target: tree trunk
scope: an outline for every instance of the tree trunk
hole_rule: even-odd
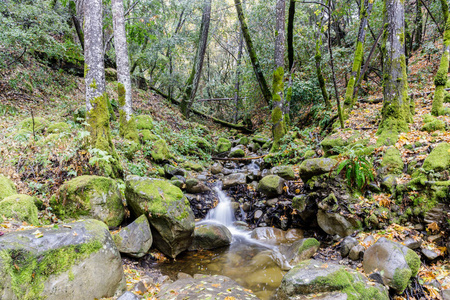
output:
[[[246,21],[243,10],[241,0],[234,0],[237,13],[241,26],[241,30],[242,30],[247,49],[254,71],[257,80],[264,98],[265,102],[269,105],[272,97],[272,93],[270,91],[265,78],[260,64],[256,54]]]
[[[239,40],[238,56],[237,57],[236,70],[235,87],[234,100],[235,106],[234,123],[238,123],[238,115],[239,110],[242,106],[242,102],[240,99],[240,72],[241,74],[240,68],[242,59],[243,47],[243,38],[242,31],[240,31]]]
[[[116,56],[118,83],[118,98],[120,118],[119,123],[120,125],[119,130],[120,136],[133,141],[139,142],[135,119],[133,118],[132,103],[132,91],[130,71],[127,42],[125,28],[123,0],[112,0],[113,30],[114,28],[114,41]]]
[[[323,98],[327,109],[331,109],[331,103],[328,92],[327,93],[326,87],[325,80],[322,73],[321,66],[321,60],[322,56],[321,52],[322,40],[323,26],[322,21],[321,19],[320,25],[316,39],[316,48],[315,59],[316,71],[317,77]]]
[[[449,61],[450,51],[450,17],[448,17],[444,32],[443,51],[441,59],[439,68],[435,76],[434,81],[436,87],[433,101],[431,113],[436,116],[441,115],[446,113],[443,104],[445,93],[445,88],[448,78]],[[446,0],[441,0],[442,8],[444,15],[449,16],[448,10],[448,6]]]
[[[69,12],[78,37],[83,51],[84,51],[84,35],[83,31],[81,27],[81,23],[77,15],[77,3],[76,5],[75,1],[70,1],[69,4]]]
[[[422,4],[420,0],[416,0],[416,16],[415,21],[416,25],[415,34],[415,42],[413,46],[413,50],[415,51],[419,49],[422,43],[423,31],[423,21]]]
[[[284,107],[284,111],[286,126],[290,125],[290,104],[292,97],[293,74],[294,70],[294,56],[293,33],[294,29],[295,11],[295,0],[290,0],[288,16],[287,34],[288,56],[288,64],[289,78],[289,82],[286,95],[286,99]]]
[[[284,65],[285,43],[285,0],[277,0],[276,5],[276,28],[275,51],[274,57],[276,68],[273,74],[273,87],[272,100],[273,106],[271,119],[272,123],[273,142],[271,152],[278,151],[280,140],[286,133],[286,127],[284,115]]]
[[[181,105],[181,110],[184,116],[188,116],[191,105],[192,106],[198,87],[201,76],[203,66],[204,58],[206,52],[209,30],[211,11],[211,0],[205,0],[204,2],[202,19],[198,44],[196,56],[194,61],[194,65],[190,76],[186,84],[185,94],[182,100]]]
[[[360,10],[360,23],[356,46],[353,63],[352,70],[349,81],[347,85],[344,103],[344,107],[349,113],[355,103],[355,99],[353,96],[353,91],[357,80],[360,74],[363,57],[367,23],[373,7],[373,1],[365,0],[364,3],[365,4],[361,3]]]
[[[109,159],[100,160],[99,167],[104,176],[122,177],[123,173],[119,158],[116,153],[111,137],[109,120],[108,101],[106,92],[103,50],[102,13],[102,0],[91,0],[85,2],[84,7],[85,29],[85,72],[86,94],[87,122],[90,133],[91,147],[100,150],[112,157]]]
[[[405,48],[404,3],[402,0],[385,0],[385,10],[386,14],[385,19],[385,26],[384,47],[385,51],[383,93],[384,101],[382,112],[382,120],[379,126],[378,133],[380,136],[377,143],[379,145],[387,145],[394,144],[398,138],[398,134],[408,130],[408,123],[412,119],[410,107],[410,103],[407,92],[408,90],[406,68]]]

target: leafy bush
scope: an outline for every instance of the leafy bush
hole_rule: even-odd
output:
[[[371,161],[368,161],[366,156],[357,155],[357,148],[361,148],[361,145],[357,145],[349,150],[348,158],[341,162],[338,167],[337,172],[339,174],[344,171],[349,186],[356,187],[359,191],[363,191],[368,183],[374,179],[374,175]]]

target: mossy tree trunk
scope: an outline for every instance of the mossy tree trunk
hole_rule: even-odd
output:
[[[450,16],[448,12],[448,6],[446,0],[441,0],[442,9],[445,16],[447,16],[447,20],[445,25],[443,41],[443,52],[442,54],[439,68],[435,76],[434,81],[436,87],[432,105],[432,109],[431,113],[436,116],[443,114],[445,114],[443,103],[445,95],[445,88],[448,78],[449,61],[450,51]]]
[[[360,74],[363,59],[366,30],[368,19],[372,10],[373,4],[373,0],[365,0],[363,5],[361,2],[360,13],[360,24],[356,43],[356,47],[354,57],[352,69],[349,81],[348,82],[346,90],[344,103],[344,107],[348,112],[351,111],[356,99],[353,97],[353,93],[355,85]]]
[[[185,92],[180,105],[183,115],[188,116],[190,108],[193,104],[200,80],[207,46],[211,13],[211,0],[204,0],[203,11],[197,50],[191,74],[186,83],[186,87]]]
[[[269,104],[272,97],[272,93],[270,91],[265,78],[259,61],[256,54],[256,51],[253,45],[247,24],[244,14],[241,0],[234,0],[237,13],[244,39],[254,72],[262,93],[264,99],[267,104]]]
[[[415,29],[415,33],[413,49],[415,51],[420,48],[421,44],[422,44],[423,34],[423,21],[422,4],[421,0],[416,0],[416,11],[415,22],[416,26]]]
[[[234,116],[234,123],[238,122],[239,109],[242,108],[242,102],[240,98],[240,76],[241,72],[240,68],[242,59],[243,49],[243,42],[244,44],[243,38],[242,31],[240,31],[239,40],[239,45],[237,58],[236,67],[236,74],[234,92],[235,113]]]
[[[315,59],[316,73],[317,77],[323,98],[327,109],[331,109],[331,103],[328,92],[327,92],[325,80],[322,73],[321,64],[322,55],[321,53],[322,39],[323,29],[322,18],[319,26],[318,31],[316,39],[316,46]]]
[[[288,15],[287,34],[288,59],[289,80],[289,84],[287,89],[284,110],[286,125],[290,125],[290,104],[292,97],[293,74],[294,72],[294,41],[293,43],[294,36],[293,31],[294,33],[294,25],[296,4],[296,0],[290,0],[289,7]]]
[[[383,48],[385,52],[384,68],[382,120],[379,126],[378,133],[380,136],[378,140],[378,144],[391,144],[395,143],[399,133],[409,130],[407,123],[412,120],[410,105],[410,101],[407,93],[408,89],[407,80],[405,50],[405,12],[403,0],[385,0],[385,28]]]
[[[272,123],[273,143],[271,151],[272,152],[278,151],[280,144],[280,139],[286,134],[286,126],[284,112],[284,65],[285,43],[285,0],[277,0],[276,5],[276,24],[275,53],[274,55],[276,68],[273,74],[273,83],[272,102],[273,106],[271,119]]]
[[[132,141],[139,142],[138,137],[135,119],[134,120],[132,109],[132,89],[130,71],[127,42],[125,28],[123,0],[112,0],[113,27],[114,29],[114,42],[116,54],[116,58],[118,78],[118,99],[120,116],[119,125],[119,132],[121,136]]]
[[[91,147],[102,151],[108,154],[111,158],[101,160],[100,167],[102,175],[110,176],[115,178],[122,177],[123,173],[119,158],[112,142],[109,119],[108,102],[106,91],[103,46],[102,17],[102,0],[91,0],[84,3],[85,61],[86,104],[88,128],[90,133]]]

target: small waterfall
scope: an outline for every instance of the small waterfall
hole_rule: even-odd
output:
[[[217,206],[209,211],[204,221],[214,221],[222,224],[228,227],[232,227],[235,220],[234,212],[233,211],[230,198],[223,192],[220,186],[213,188],[217,193],[219,200],[219,202]]]

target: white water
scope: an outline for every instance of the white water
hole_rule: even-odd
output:
[[[217,193],[219,200],[219,202],[217,206],[209,211],[205,219],[207,221],[215,221],[224,225],[227,227],[233,227],[233,224],[236,220],[232,209],[231,202],[230,198],[222,191],[220,187],[215,187],[214,189]]]

